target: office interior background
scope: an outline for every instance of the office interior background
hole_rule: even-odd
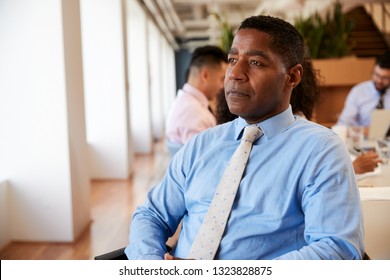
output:
[[[192,50],[200,45],[211,44],[219,45],[220,25],[214,14],[219,14],[234,30],[245,17],[261,13],[282,16],[291,22],[298,16],[307,17],[316,12],[322,14],[335,2],[329,0],[82,0],[0,0],[0,251],[15,242],[54,243],[73,244],[91,224],[91,181],[126,181],[134,175],[136,156],[153,156],[156,142],[164,141],[165,118],[178,90],[184,83],[184,73]],[[325,79],[324,87],[333,95],[342,96],[324,100],[317,114],[318,122],[328,126],[334,123],[347,92],[357,82],[370,78],[374,57],[390,47],[390,1],[346,1],[341,1],[345,13],[359,6],[368,13],[385,46],[356,50],[354,56],[361,58],[365,66],[358,69],[340,69],[358,73],[347,83],[339,84]],[[114,239],[116,234],[107,234]],[[131,213],[120,213],[130,217]],[[331,66],[331,73],[337,67]]]

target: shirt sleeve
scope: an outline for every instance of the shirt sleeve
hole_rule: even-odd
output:
[[[166,173],[161,183],[154,187],[148,194],[145,203],[136,209],[131,221],[129,244],[124,251],[129,259],[137,259],[142,260],[151,259],[162,259],[166,251],[166,240],[173,235],[177,228],[184,214],[185,209],[184,200],[183,189],[185,178],[180,159],[182,158],[183,150],[182,148],[172,159],[169,165]]]
[[[360,92],[359,91],[357,87],[353,88],[352,89],[348,95],[344,105],[344,107],[339,117],[338,122],[339,125],[351,126],[355,126],[359,125],[358,118],[359,110],[358,101]]]
[[[278,257],[277,259],[300,259],[304,260],[311,259],[361,259],[364,251],[363,242],[363,223],[360,199],[351,161],[344,145],[335,139],[330,143],[318,145],[317,154],[308,166],[305,172],[307,180],[304,187],[301,192],[301,200],[302,210],[305,216],[305,224],[304,237],[308,245],[301,248]]]

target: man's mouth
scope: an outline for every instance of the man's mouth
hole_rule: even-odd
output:
[[[227,92],[229,97],[235,97],[237,98],[248,97],[250,96],[246,93],[238,90],[228,90]]]

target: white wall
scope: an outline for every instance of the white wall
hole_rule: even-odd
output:
[[[70,183],[72,220],[73,232],[72,241],[82,233],[90,221],[90,177],[88,157],[88,148],[86,140],[86,128],[85,113],[84,90],[83,77],[81,33],[80,10],[80,4],[79,0],[62,0],[62,15],[64,48],[64,52],[66,91],[66,106],[68,133],[68,140],[71,182]]]
[[[91,177],[99,179],[127,179],[130,171],[130,159],[127,118],[128,114],[127,110],[125,52],[124,36],[121,0],[81,0],[82,37],[83,41],[83,59],[87,129],[87,140],[90,147],[90,159]]]
[[[152,121],[153,135],[154,139],[162,139],[165,134],[165,120],[169,110],[176,96],[175,58],[174,51],[167,41],[162,35],[154,24],[149,24],[149,61],[151,61],[150,66],[150,73],[151,77],[150,82],[151,87]]]
[[[160,33],[157,27],[152,21],[148,21],[148,25],[149,43],[148,58],[152,63],[149,64],[150,68],[150,86],[151,100],[152,128],[153,138],[158,140],[164,138],[165,127],[164,118],[163,95],[163,90],[162,73],[167,70],[163,62],[162,58],[164,54],[162,48],[164,37]]]
[[[126,10],[127,12],[127,36],[129,76],[129,102],[131,129],[134,151],[136,153],[150,153],[152,149],[151,104],[150,96],[149,75],[148,44],[148,20],[144,12],[136,0],[127,0]]]
[[[176,87],[175,64],[175,57],[173,48],[172,48],[165,39],[162,43],[163,55],[163,60],[162,64],[164,65],[164,71],[162,72],[163,78],[162,76],[163,83],[162,87],[163,91],[163,98],[164,100],[163,105],[164,115],[164,119],[166,119],[171,106],[176,96]]]
[[[89,205],[89,177],[86,159],[86,142],[84,128],[84,112],[79,13],[79,0],[1,0],[0,5],[0,88],[0,177],[7,179],[10,191],[9,204],[10,235],[12,240],[53,241],[72,241],[86,226],[90,220]]]
[[[156,101],[152,105],[161,110],[154,115],[156,134],[160,136],[168,107],[175,95],[174,62],[173,50],[161,34],[150,21],[136,0],[108,1],[83,0],[83,6],[100,10],[89,11],[98,17],[100,26],[83,34],[87,54],[82,58],[80,15],[80,0],[0,0],[0,177],[8,182],[8,195],[1,195],[8,205],[7,219],[10,239],[28,241],[73,241],[90,223],[90,180],[84,100],[83,58],[86,64],[85,88],[93,94],[87,96],[87,110],[94,112],[89,118],[99,118],[95,108],[89,109],[90,97],[96,106],[104,106],[100,112],[107,115],[96,121],[105,126],[106,134],[116,134],[93,143],[116,145],[118,149],[109,148],[112,153],[98,159],[104,159],[104,167],[98,166],[108,172],[112,164],[120,164],[114,171],[125,175],[133,152],[152,152],[152,132],[151,93]],[[148,40],[159,43],[158,54],[155,48],[149,49]],[[126,79],[130,79],[131,99],[126,94]],[[102,71],[92,71],[89,64],[97,57],[95,66]],[[103,92],[102,96],[94,94],[98,81]],[[94,17],[85,25],[91,27],[98,20]],[[158,59],[157,63],[149,63],[150,58]],[[121,10],[124,2],[127,6],[126,11]],[[126,46],[126,34],[131,38]],[[125,23],[123,12],[129,17]],[[107,47],[106,41],[111,41],[111,47]],[[131,142],[130,135],[134,140],[134,146]],[[149,91],[153,84],[153,94]],[[130,133],[130,121],[133,125]]]
[[[8,217],[9,214],[8,209],[8,199],[9,201],[8,194],[8,187],[7,182],[1,180],[1,177],[0,180],[0,249],[1,249],[10,242],[9,226]]]

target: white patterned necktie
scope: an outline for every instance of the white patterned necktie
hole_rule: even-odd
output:
[[[219,185],[215,193],[205,217],[192,245],[188,258],[192,259],[207,260],[213,259],[216,253],[223,235],[232,206],[251,150],[253,142],[263,135],[263,133],[257,125],[251,125],[245,127],[241,142],[231,158],[225,170]]]

